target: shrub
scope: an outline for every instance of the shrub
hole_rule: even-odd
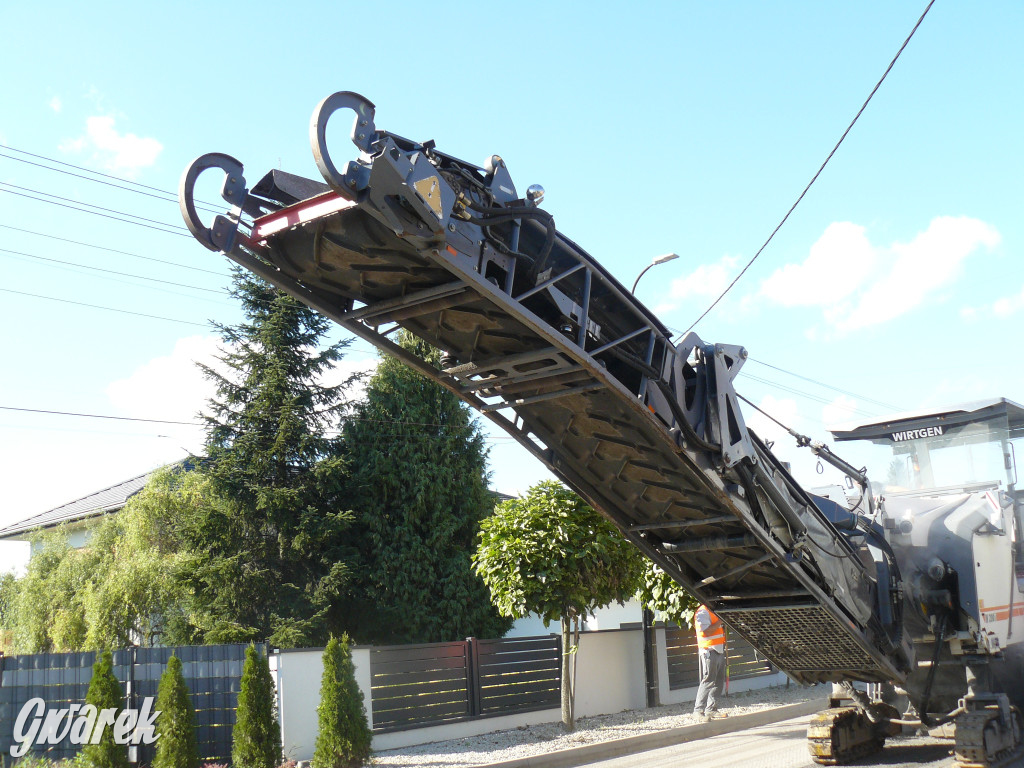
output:
[[[236,721],[233,731],[232,768],[276,768],[280,763],[282,754],[281,737],[276,715],[276,702],[274,688],[267,659],[251,645],[247,650],[241,681]]]
[[[93,666],[92,676],[86,696],[86,703],[95,706],[97,711],[114,707],[118,716],[123,709],[123,695],[118,682],[113,672],[112,653],[105,650]],[[113,727],[105,727],[98,743],[90,743],[84,746],[81,753],[82,759],[94,768],[129,768],[126,746],[115,744]]]
[[[171,656],[159,684],[156,708],[160,713],[156,723],[157,740],[153,768],[194,768],[199,761],[195,735],[195,716],[182,670],[182,663],[178,657]]]
[[[332,637],[323,654],[323,673],[318,710],[318,732],[312,764],[313,768],[353,768],[364,764],[370,753],[371,736],[361,692],[355,678],[355,673],[348,636],[344,634],[340,640]]]

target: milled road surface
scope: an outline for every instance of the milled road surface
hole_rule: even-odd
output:
[[[821,768],[810,759],[806,743],[807,716],[778,723],[674,746],[586,764],[592,768],[727,768]],[[949,768],[955,763],[951,756],[952,742],[931,738],[890,739],[881,752],[852,764],[864,768],[883,766],[887,768]]]

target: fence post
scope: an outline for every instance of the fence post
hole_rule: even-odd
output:
[[[466,658],[469,711],[470,717],[478,717],[482,710],[482,695],[479,665],[479,648],[478,639],[470,636],[466,641]]]
[[[646,707],[660,706],[660,698],[658,684],[658,675],[656,651],[656,637],[653,624],[654,614],[650,609],[644,607],[642,615],[644,664],[645,668],[646,688]]]

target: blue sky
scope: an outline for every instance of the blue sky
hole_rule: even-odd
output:
[[[173,4],[7,4],[0,99],[0,144],[172,192],[190,159],[208,151],[228,152],[245,163],[250,184],[273,167],[317,178],[307,139],[309,117],[318,101],[335,90],[358,90],[377,104],[377,125],[475,162],[501,153],[519,187],[541,182],[558,225],[628,285],[653,256],[675,250],[682,258],[649,271],[637,292],[672,328],[686,329],[761,245],[833,146],[924,8],[925,2],[558,3],[518,5],[436,3]],[[1024,114],[1023,6],[1013,2],[938,2],[849,137],[793,216],[734,290],[696,329],[705,339],[746,345],[752,357],[737,385],[743,394],[789,424],[822,439],[827,423],[998,395],[1024,402],[1024,265],[1024,159],[1019,140]],[[152,189],[153,198],[20,162],[52,163],[0,147],[0,356],[0,406],[189,421],[209,394],[191,364],[216,348],[207,320],[232,323],[240,317],[225,293],[227,264],[184,235],[176,205]],[[107,421],[2,410],[0,416],[1,526],[174,460],[200,444],[197,430],[183,426]],[[509,440],[495,434],[490,442],[494,486],[508,492],[521,491],[547,473]],[[41,192],[136,217],[156,230],[29,199]],[[371,368],[376,354],[358,341],[345,362],[349,368]],[[846,390],[846,395],[768,367],[764,363]],[[109,274],[41,259],[54,259],[148,278]],[[22,557],[0,545],[0,569]],[[813,463],[804,456],[796,475],[813,480]],[[72,300],[166,319],[86,308]],[[784,458],[802,460],[781,440]]]

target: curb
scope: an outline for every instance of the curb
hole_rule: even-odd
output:
[[[478,768],[568,768],[586,763],[679,744],[774,723],[798,717],[811,715],[827,707],[827,701],[812,700],[709,722],[677,727],[649,734],[643,734],[494,763],[481,764]]]

